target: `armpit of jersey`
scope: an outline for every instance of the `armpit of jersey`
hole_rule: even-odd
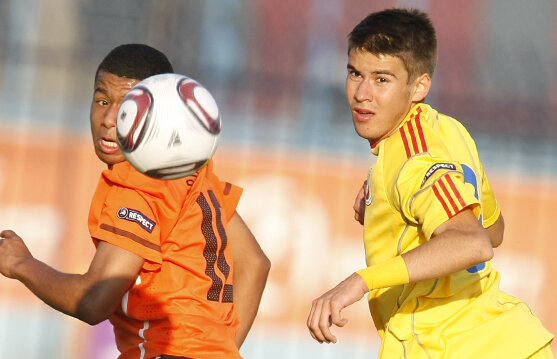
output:
[[[497,201],[494,193],[490,183],[482,167],[480,171],[481,185],[481,191],[483,224],[486,228],[494,224],[501,214],[501,210]]]

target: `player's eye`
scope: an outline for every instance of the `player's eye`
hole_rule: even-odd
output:
[[[350,69],[348,71],[348,76],[351,78],[360,78],[361,76],[361,75],[358,71]]]

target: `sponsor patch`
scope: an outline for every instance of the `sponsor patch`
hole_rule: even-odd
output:
[[[147,217],[139,211],[129,208],[123,207],[119,209],[117,214],[119,218],[135,222],[151,234],[156,224],[155,222]]]
[[[430,168],[426,173],[422,182],[421,186],[423,186],[427,181],[436,171],[440,169],[451,170],[456,170],[456,166],[454,164],[448,163],[437,163],[430,167]]]

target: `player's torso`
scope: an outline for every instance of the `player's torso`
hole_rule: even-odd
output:
[[[430,112],[430,123],[423,117],[420,126],[429,126],[427,131],[423,131],[415,124],[410,124],[379,145],[378,156],[375,166],[368,173],[369,194],[367,198],[364,225],[364,245],[366,253],[366,261],[369,266],[409,251],[427,241],[419,226],[406,220],[394,203],[399,193],[392,194],[396,189],[393,184],[398,178],[400,169],[411,156],[418,156],[425,150],[434,157],[436,156],[436,142],[450,148],[450,158],[441,158],[440,162],[447,160],[458,162],[471,171],[464,176],[477,188],[481,188],[481,179],[478,175],[479,171],[479,161],[473,143],[469,143],[471,139],[454,120]],[[377,326],[381,328],[402,305],[409,300],[420,296],[447,297],[478,280],[478,276],[472,276],[460,272],[446,278],[422,282],[415,284],[382,289],[370,293],[370,307]],[[491,271],[491,266],[487,263],[482,267],[484,275]],[[424,178],[424,172],[415,174]],[[435,137],[435,140],[428,138],[428,134]],[[481,191],[476,191],[477,195],[481,197]]]
[[[147,348],[159,350],[160,343],[171,343],[175,350],[164,353],[177,354],[177,348],[194,348],[187,354],[193,357],[199,355],[210,358],[218,353],[232,358],[238,355],[234,340],[235,333],[238,323],[237,315],[233,302],[233,268],[231,247],[228,241],[226,220],[227,216],[220,202],[218,189],[208,183],[203,183],[194,188],[183,208],[178,221],[168,236],[161,241],[162,265],[156,270],[142,270],[137,282],[128,292],[120,314],[141,322],[142,327],[129,332],[135,342],[142,340],[141,331],[146,336]],[[148,321],[149,330],[143,330]]]
[[[405,135],[401,133],[408,133],[412,123],[402,126],[400,132],[393,135],[379,145],[377,161],[374,167],[369,170],[364,229],[364,240],[367,264],[372,265],[415,248],[425,240],[416,225],[410,223],[400,214],[400,210],[394,203],[404,193],[397,193],[396,183],[402,167],[415,156],[420,156],[425,153],[439,163],[440,167],[452,165],[449,161],[460,165],[457,170],[464,172],[464,180],[481,204],[481,190],[482,180],[478,155],[472,140],[463,127],[454,120],[429,109],[429,115],[427,119],[422,118],[421,127],[428,126],[428,130],[417,130],[415,123],[413,133]],[[429,176],[425,170],[420,169],[415,173],[416,177],[423,178]],[[443,151],[437,150],[437,146],[443,146]],[[437,170],[432,165],[430,171]]]
[[[238,324],[237,314],[233,302],[233,268],[231,246],[228,242],[227,225],[230,214],[225,212],[223,194],[215,176],[206,175],[203,169],[200,175],[190,178],[191,184],[184,181],[162,182],[167,188],[158,190],[154,195],[149,193],[140,195],[143,202],[141,212],[154,223],[152,232],[144,231],[136,219],[132,222],[128,219],[123,221],[116,210],[104,211],[98,206],[93,206],[89,225],[96,227],[95,213],[99,211],[100,223],[113,222],[115,227],[132,224],[132,228],[139,227],[130,241],[123,238],[115,244],[131,250],[136,243],[142,243],[151,248],[157,248],[160,258],[155,255],[153,261],[146,259],[137,279],[130,289],[126,292],[117,311],[110,319],[114,326],[118,348],[122,353],[122,358],[149,358],[162,354],[208,358],[239,357],[234,339]],[[125,208],[127,193],[138,202],[133,189],[118,189],[116,197],[110,186],[103,192],[101,183],[98,195],[113,208]],[[177,195],[185,191],[188,195],[182,195],[181,200],[176,200]],[[160,233],[155,241],[153,233]],[[188,349],[186,356],[182,348]]]

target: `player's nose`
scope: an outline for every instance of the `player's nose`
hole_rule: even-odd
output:
[[[362,102],[367,100],[370,101],[373,99],[373,89],[371,85],[366,81],[361,81],[358,85],[354,94],[354,97],[357,101]]]
[[[119,104],[113,104],[109,106],[108,106],[104,114],[103,123],[104,126],[108,128],[115,127],[116,125],[117,116],[119,107]]]

